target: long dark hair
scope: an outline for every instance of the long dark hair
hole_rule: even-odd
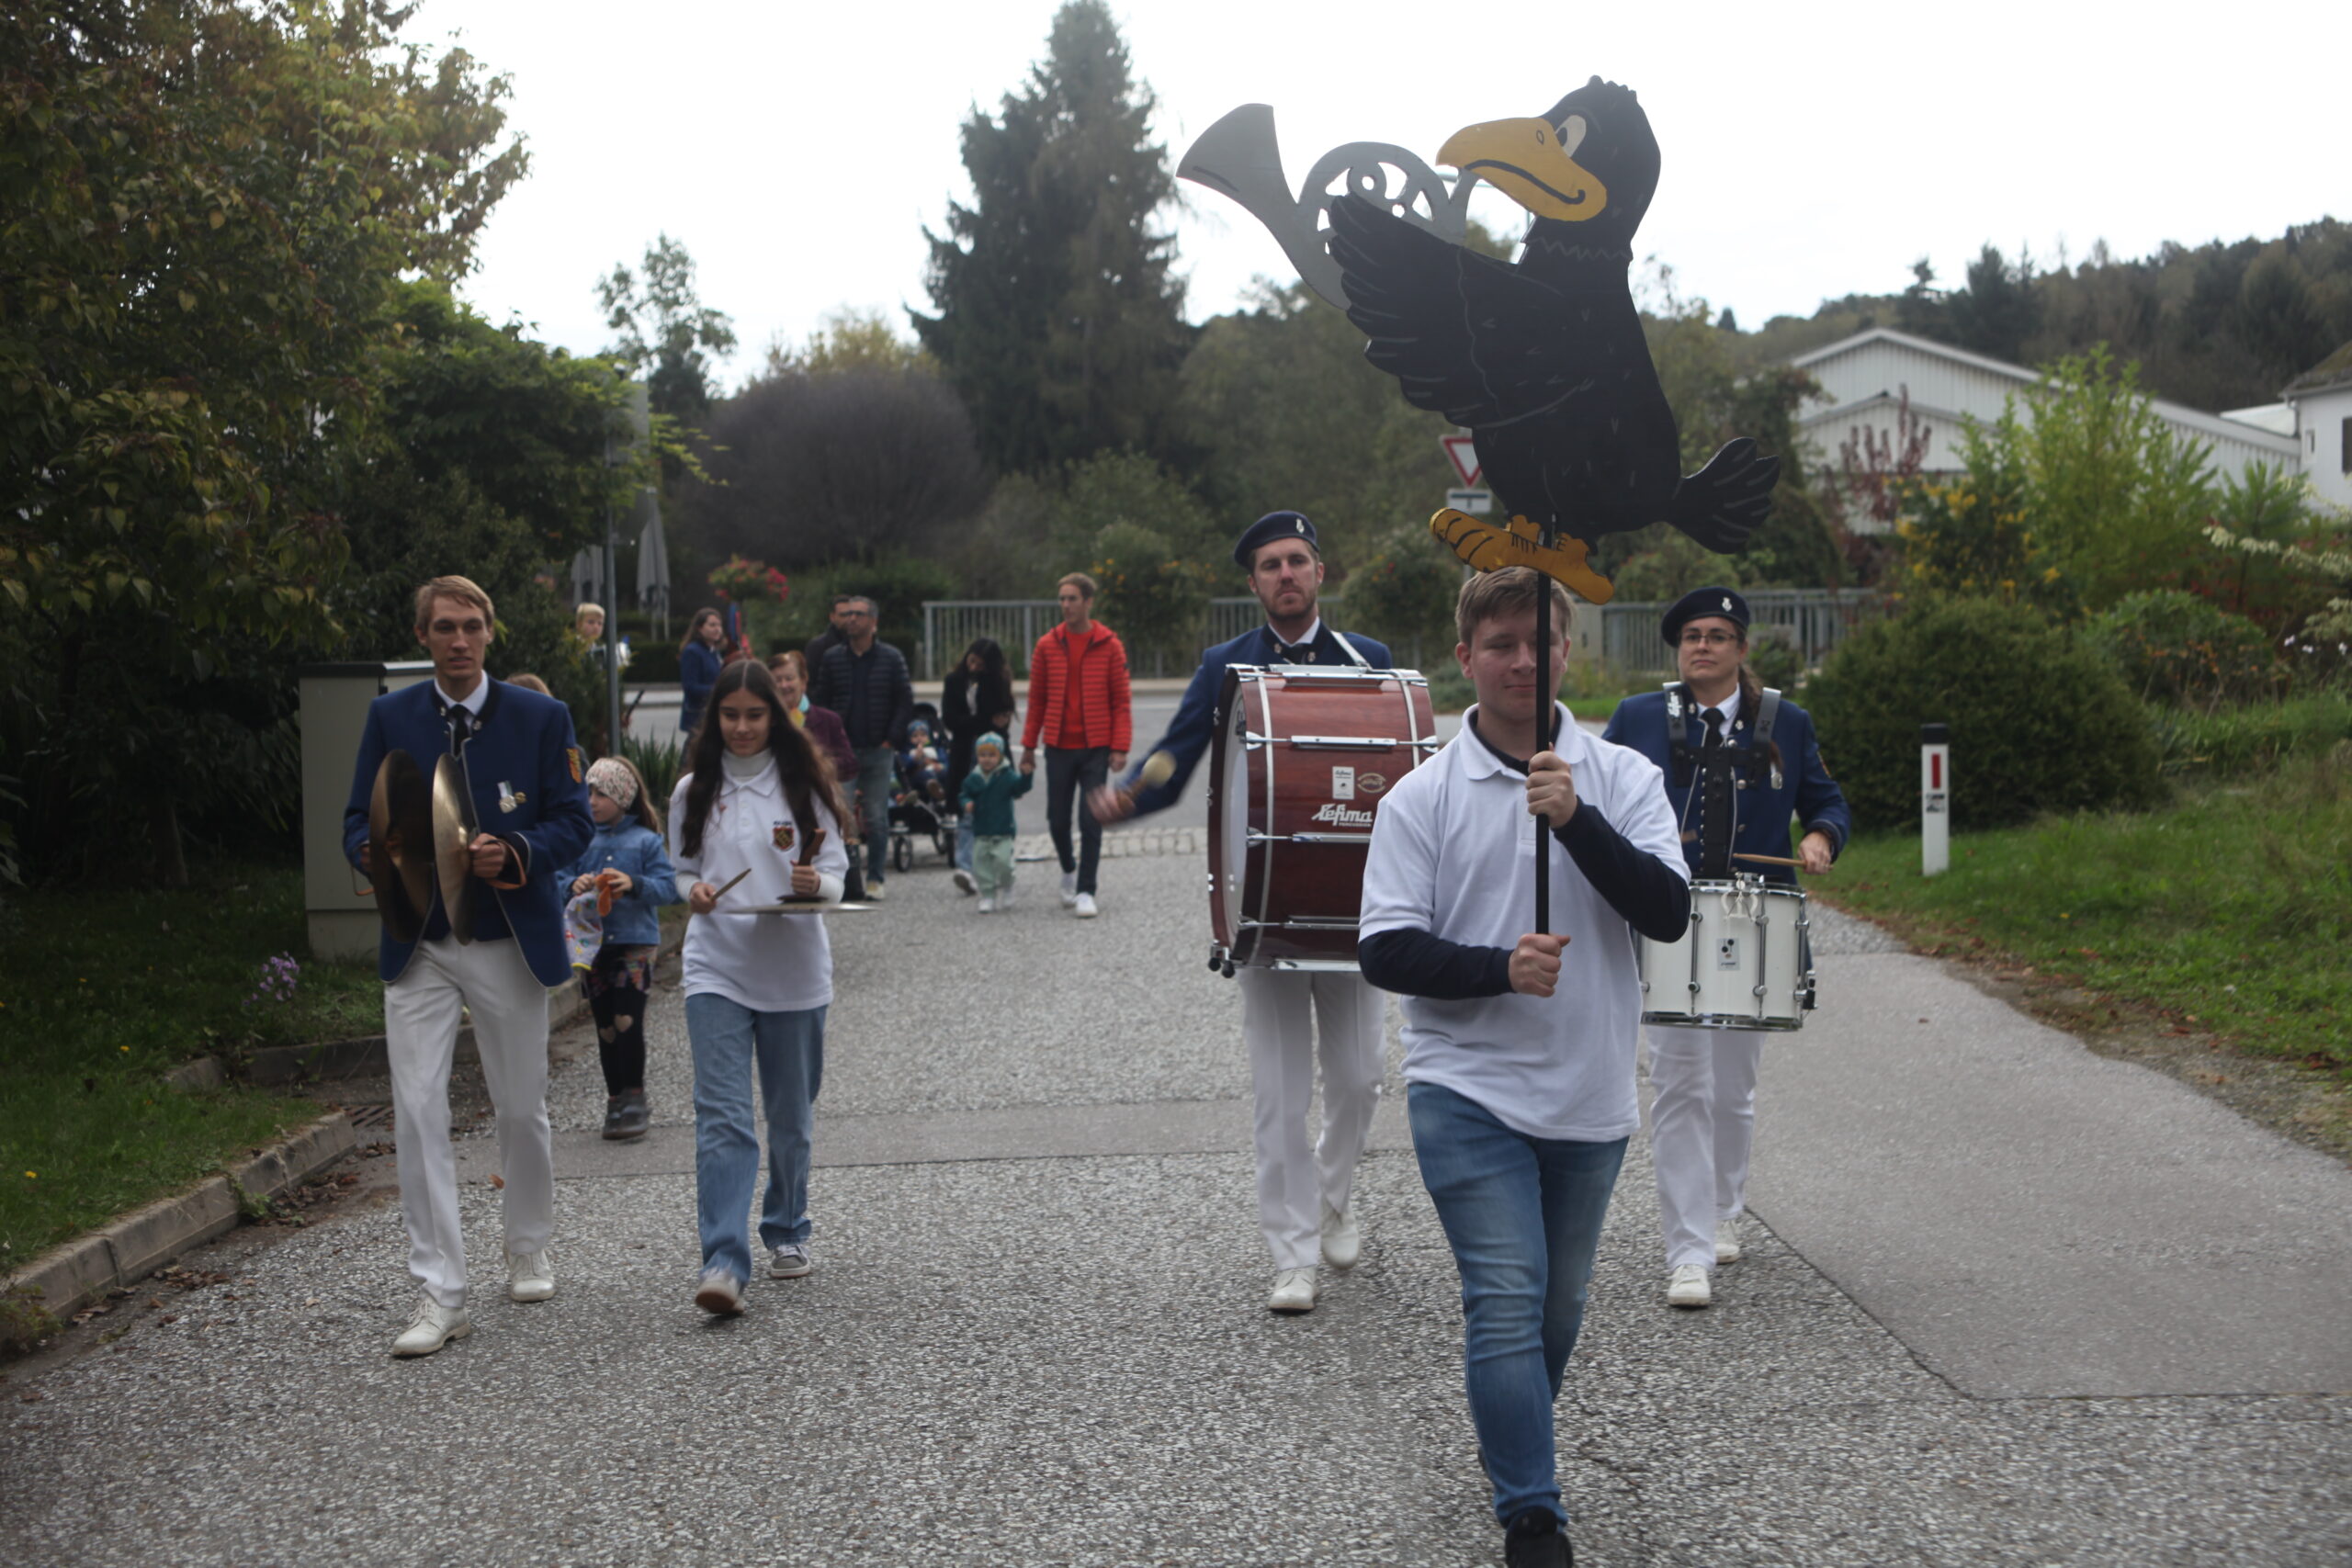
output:
[[[1001,645],[992,637],[981,637],[975,639],[967,650],[966,660],[973,654],[979,654],[983,661],[979,675],[1009,681],[1006,656]],[[963,668],[963,661],[959,661],[958,668]]]
[[[688,618],[686,630],[678,651],[682,654],[699,640],[698,632],[706,618],[719,618],[721,626],[723,646],[725,639],[724,620],[715,607],[706,606],[698,609]]]
[[[821,803],[839,825],[848,818],[831,762],[786,713],[769,671],[755,660],[744,660],[723,667],[714,685],[703,721],[693,738],[688,760],[692,774],[679,830],[681,848],[689,857],[701,854],[703,830],[725,773],[725,745],[718,711],[723,698],[746,691],[763,701],[770,712],[769,750],[775,759],[793,816],[805,842],[813,828],[811,803]]]

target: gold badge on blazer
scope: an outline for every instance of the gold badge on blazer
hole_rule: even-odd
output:
[[[797,832],[794,823],[776,823],[772,829],[772,838],[775,848],[781,852],[789,852],[794,850],[797,840]]]

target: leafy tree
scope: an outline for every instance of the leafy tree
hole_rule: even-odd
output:
[[[951,204],[944,235],[931,234],[927,283],[937,314],[911,318],[922,341],[971,411],[983,456],[998,473],[1036,471],[1109,448],[1168,454],[1177,371],[1193,333],[1182,319],[1183,283],[1172,274],[1173,233],[1152,226],[1175,193],[1165,149],[1148,132],[1155,97],[1133,74],[1128,52],[1104,0],[1069,0],[1056,16],[1046,51],[1020,92],[1004,96],[997,118],[976,110],[962,128],[962,158],[974,189],[973,205]]]
[[[678,495],[687,532],[714,559],[730,553],[754,555],[797,570],[840,559],[871,563],[891,556],[931,554],[986,503],[987,487],[968,416],[952,390],[931,375],[862,367],[822,373],[790,371],[762,379],[714,407],[705,430],[714,445],[705,460],[710,481],[684,483]]]
[[[220,797],[268,812],[286,806],[254,798],[251,730],[268,724],[250,684],[293,639],[332,635],[328,591],[346,550],[336,506],[357,487],[381,356],[393,345],[395,284],[403,272],[447,278],[462,271],[486,213],[526,165],[519,146],[499,147],[505,85],[457,50],[434,62],[395,37],[401,16],[365,3],[300,0],[257,11],[203,0],[135,0],[130,4],[7,8],[0,24],[0,650],[7,653],[10,735],[0,752],[26,762],[38,843],[59,854],[86,814],[149,823],[164,876],[183,879],[179,813]]]
[[[2039,319],[2038,300],[2033,288],[2035,274],[2030,259],[2023,256],[2011,264],[1997,248],[1986,243],[1966,270],[1966,288],[1949,298],[1947,311],[1956,343],[1961,346],[1989,356],[2014,363],[2021,358]]]
[[[729,315],[701,303],[695,280],[695,265],[684,245],[663,233],[646,250],[638,274],[620,264],[594,288],[616,339],[608,352],[632,375],[645,373],[653,412],[693,422],[707,412],[711,402],[711,363],[730,355],[738,342]]]
[[[764,377],[793,375],[820,376],[855,370],[937,375],[939,367],[928,352],[901,339],[883,313],[843,307],[829,312],[800,349],[791,348],[778,333],[765,351]]]

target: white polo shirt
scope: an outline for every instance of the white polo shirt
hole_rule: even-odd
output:
[[[754,1011],[799,1011],[829,1004],[833,994],[826,915],[744,915],[716,912],[691,917],[683,953],[683,993],[718,993]],[[719,908],[779,902],[790,895],[791,869],[798,858],[797,829],[773,761],[751,780],[725,777],[706,822],[698,856],[685,854],[681,840],[692,773],[679,779],[670,806],[670,852],[682,895],[698,880],[720,887],[747,868],[752,874],[721,898]],[[838,900],[849,862],[840,826],[821,802],[812,802],[812,815],[826,835],[813,862],[825,897]]]
[[[1549,844],[1553,931],[1569,936],[1556,993],[1547,999],[1514,993],[1467,1001],[1402,998],[1407,1081],[1438,1084],[1469,1099],[1521,1134],[1548,1139],[1607,1143],[1639,1128],[1634,1055],[1642,1006],[1632,930],[1587,881],[1564,847]],[[1364,878],[1360,936],[1415,928],[1456,943],[1510,949],[1533,926],[1533,864],[1538,822],[1526,809],[1524,776],[1507,768],[1471,731],[1467,715],[1462,731],[1436,755],[1407,774],[1379,801]],[[1561,708],[1555,750],[1569,763],[1580,804],[1594,806],[1634,847],[1689,876],[1658,767],[1638,752],[1589,735]]]

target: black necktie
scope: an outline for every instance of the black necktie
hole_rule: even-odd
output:
[[[451,704],[445,706],[445,716],[449,730],[451,755],[459,755],[473,728],[472,714],[461,705]]]
[[[1315,663],[1315,653],[1312,640],[1293,645],[1282,644],[1278,638],[1277,662],[1287,663]]]
[[[1708,732],[1702,744],[1705,749],[1713,749],[1722,745],[1722,731],[1724,716],[1719,708],[1708,708],[1703,711],[1702,716]]]

